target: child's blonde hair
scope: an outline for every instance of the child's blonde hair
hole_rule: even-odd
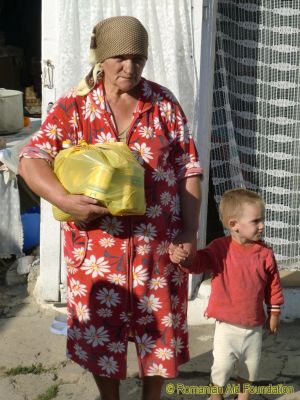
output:
[[[235,218],[239,218],[243,211],[243,206],[246,204],[251,204],[260,205],[264,209],[265,205],[264,201],[259,194],[249,190],[241,188],[226,191],[221,198],[219,209],[220,220],[225,228],[229,229],[228,223],[230,219]]]

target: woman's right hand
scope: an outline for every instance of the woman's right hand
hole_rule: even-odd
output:
[[[87,225],[104,216],[110,214],[106,207],[100,206],[97,200],[90,197],[83,195],[79,195],[66,193],[62,198],[60,202],[59,208],[66,213],[71,215],[78,226],[83,227]]]

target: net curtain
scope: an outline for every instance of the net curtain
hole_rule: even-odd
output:
[[[58,67],[57,97],[61,95],[73,87],[83,78],[90,68],[88,61],[90,38],[93,26],[100,20],[117,15],[129,15],[137,17],[145,26],[149,35],[149,54],[143,76],[167,87],[173,92],[180,102],[192,126],[193,122],[193,111],[196,88],[195,70],[193,52],[191,14],[191,0],[89,0],[60,0],[58,4],[59,22],[59,53],[60,57]]]
[[[300,271],[300,237],[299,233],[300,211],[300,67],[300,0],[258,0],[247,1],[219,0],[217,19],[215,77],[211,161],[211,169],[216,201],[219,202],[220,197],[225,190],[237,187],[244,187],[259,192],[266,201],[266,217],[265,240],[274,249],[280,268],[296,269]]]

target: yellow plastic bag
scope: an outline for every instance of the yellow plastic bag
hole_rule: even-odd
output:
[[[60,151],[55,160],[54,165],[54,172],[66,190],[73,194],[82,194],[97,199],[99,203],[107,207],[110,213],[115,216],[130,215],[143,215],[146,210],[144,187],[144,169],[135,158],[127,145],[121,142],[117,142],[95,145],[89,145],[85,143]],[[53,206],[53,214],[55,219],[62,221],[71,221],[72,217]]]

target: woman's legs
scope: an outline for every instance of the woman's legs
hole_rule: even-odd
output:
[[[101,395],[101,400],[120,400],[119,391],[119,389],[120,381],[116,379],[112,379],[110,378],[93,375]]]
[[[101,395],[101,400],[120,400],[119,392],[119,388],[120,382],[119,380],[93,375]],[[163,377],[157,376],[151,377],[146,377],[142,379],[143,383],[142,390],[142,400],[160,400],[161,396],[161,392],[164,381]]]
[[[143,384],[142,389],[142,400],[160,400],[161,398],[161,392],[164,381],[164,380],[165,379],[160,376],[151,376],[147,377],[144,377],[142,380]]]

